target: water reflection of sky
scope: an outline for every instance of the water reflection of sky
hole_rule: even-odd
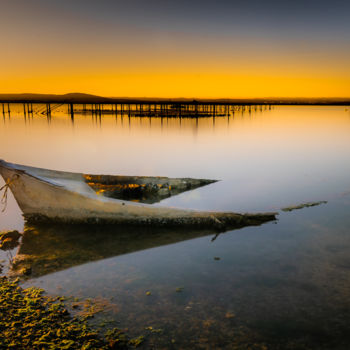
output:
[[[343,197],[322,206],[281,214],[278,223],[243,229],[222,234],[213,242],[209,236],[162,246],[92,262],[30,280],[26,284],[39,286],[54,294],[63,294],[109,301],[118,312],[107,312],[105,317],[115,319],[135,333],[143,333],[145,325],[160,328],[165,331],[156,342],[165,346],[173,338],[187,348],[198,346],[200,334],[206,334],[206,343],[215,348],[223,345],[239,327],[243,327],[245,336],[252,341],[256,335],[262,342],[269,344],[274,342],[307,344],[313,348],[320,345],[321,333],[324,344],[345,340],[349,322],[349,293],[350,241],[348,235],[350,202],[348,197]],[[151,292],[150,296],[145,295],[147,291]],[[184,288],[178,293],[177,288]],[[235,315],[233,322],[231,314]],[[230,343],[225,346],[230,349]]]
[[[344,193],[349,191],[350,115],[341,107],[276,107],[272,110],[221,118],[199,120],[197,126],[195,120],[165,120],[154,119],[150,127],[147,119],[131,118],[130,124],[110,116],[103,117],[101,125],[92,122],[91,117],[77,116],[74,125],[61,113],[56,114],[49,125],[44,117],[36,117],[25,125],[22,117],[14,113],[12,118],[0,123],[1,158],[15,162],[56,169],[97,173],[204,177],[223,180],[215,184],[165,200],[160,204],[208,209],[245,210],[265,210],[312,200],[329,200],[327,204],[280,214],[278,222],[224,233],[212,242],[212,235],[161,245],[156,243],[148,249],[125,249],[126,254],[111,254],[84,261],[84,254],[93,252],[95,246],[86,242],[79,256],[84,263],[54,272],[28,281],[27,285],[38,285],[53,293],[106,299],[120,311],[116,314],[111,312],[106,314],[136,334],[143,333],[146,326],[162,328],[163,332],[154,342],[160,346],[169,347],[174,338],[178,347],[195,348],[201,345],[211,348],[232,348],[233,344],[254,341],[272,348],[280,343],[286,348],[339,349],[348,344],[350,242],[348,233],[350,200]],[[19,210],[11,198],[7,212],[0,217],[1,228],[22,227]],[[118,252],[133,243],[127,240],[110,238],[109,245],[119,247]]]
[[[192,177],[220,179],[218,183],[165,200],[159,205],[166,205],[195,208],[243,211],[256,210],[267,210],[304,201],[327,199],[334,195],[350,189],[349,173],[350,143],[350,117],[344,107],[275,107],[271,110],[247,112],[237,112],[229,117],[214,118],[190,119],[130,118],[110,115],[102,116],[100,124],[93,116],[76,114],[73,126],[63,107],[56,109],[50,122],[41,114],[24,122],[22,106],[11,106],[11,119],[6,116],[0,123],[0,140],[1,158],[13,162],[54,169],[91,173],[140,175],[160,175],[174,177]],[[1,226],[22,225],[15,206],[11,201],[7,216],[1,215]]]

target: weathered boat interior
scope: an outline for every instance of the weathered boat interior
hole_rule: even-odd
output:
[[[154,177],[136,176],[123,176],[101,175],[96,175],[84,174],[85,181],[97,194],[101,194],[108,197],[113,198],[145,203],[152,204],[174,195],[212,183],[217,182],[217,180],[182,178]]]

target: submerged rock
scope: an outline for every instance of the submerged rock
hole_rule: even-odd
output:
[[[0,240],[8,239],[9,238],[13,240],[18,240],[21,236],[21,234],[16,230],[12,230],[14,231],[4,231],[0,232]]]
[[[301,209],[309,207],[317,206],[322,204],[326,204],[328,202],[326,201],[319,201],[317,202],[309,202],[293,206],[282,208],[281,209],[282,211],[289,212],[295,210]]]
[[[21,234],[16,230],[12,230],[14,231],[5,231],[0,233],[0,249],[5,251],[7,250],[11,250],[15,248],[19,245],[19,239],[21,236]]]

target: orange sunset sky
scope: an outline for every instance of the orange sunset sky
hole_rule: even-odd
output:
[[[0,28],[2,48],[0,59],[0,93],[54,93],[83,92],[106,96],[235,98],[258,97],[350,97],[350,25],[345,13],[349,13],[350,5],[344,1],[332,1],[332,7],[325,1],[309,1],[307,6],[303,1],[285,2],[267,1],[263,7],[260,1],[220,1],[215,3],[210,1],[148,1],[134,0],[127,3],[119,1],[11,0],[2,2],[0,16]]]

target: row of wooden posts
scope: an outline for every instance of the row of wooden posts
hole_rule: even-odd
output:
[[[63,105],[67,105],[67,109],[68,115],[73,119],[75,113],[81,113],[85,114],[90,113],[94,115],[110,114],[134,116],[143,117],[141,116],[164,117],[205,117],[228,116],[232,113],[239,112],[243,112],[262,111],[273,107],[267,104],[261,105],[241,105],[206,103],[177,103],[130,103],[108,104],[95,103],[91,104],[55,103],[38,104],[37,108],[34,111],[33,103],[23,103],[23,108],[24,116],[33,116],[33,113],[45,115],[51,117],[52,112]],[[7,114],[10,115],[10,103],[2,103],[2,109],[3,115]]]

